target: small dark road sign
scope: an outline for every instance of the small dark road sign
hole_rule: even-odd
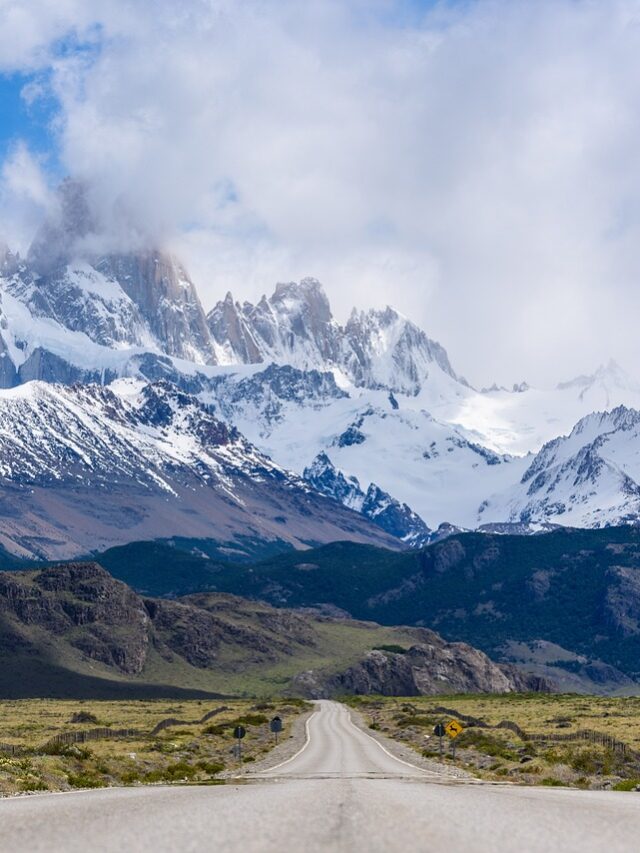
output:
[[[283,729],[283,725],[282,720],[279,716],[275,716],[270,722],[270,729],[272,733],[274,733],[275,741],[276,745],[278,742],[278,735]]]
[[[240,762],[242,761],[242,750],[241,746],[242,740],[246,734],[246,730],[242,725],[237,725],[234,729],[233,734],[235,739],[237,739],[237,755]]]
[[[438,723],[434,728],[433,732],[436,737],[442,738],[445,734],[446,732],[445,727],[442,723]]]

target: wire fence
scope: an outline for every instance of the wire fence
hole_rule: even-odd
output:
[[[476,727],[486,729],[506,729],[511,731],[524,741],[535,742],[560,742],[587,741],[601,745],[611,750],[615,753],[640,763],[640,752],[632,748],[626,743],[608,734],[589,729],[584,729],[568,733],[530,733],[525,731],[515,722],[508,720],[504,720],[492,726],[485,721],[461,713],[453,709],[440,706],[432,709],[434,713],[445,714],[456,718],[470,727]]]

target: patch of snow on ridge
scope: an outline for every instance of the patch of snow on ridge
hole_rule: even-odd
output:
[[[640,523],[640,411],[619,407],[612,411],[591,414],[578,422],[568,435],[557,438],[546,444],[531,462],[520,481],[501,493],[495,494],[487,501],[486,516],[491,520],[507,518],[512,521],[535,521],[561,524],[566,526],[593,527],[611,524]]]

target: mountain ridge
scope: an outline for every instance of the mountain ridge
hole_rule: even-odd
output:
[[[121,247],[104,233],[105,226],[91,206],[91,188],[70,179],[61,185],[56,206],[40,228],[25,259],[0,247],[0,385],[11,389],[33,380],[70,385],[76,383],[110,385],[128,376],[149,384],[167,380],[211,409],[219,419],[240,430],[266,456],[301,477],[324,453],[340,478],[365,484],[355,505],[382,527],[392,508],[399,538],[418,545],[443,524],[471,530],[508,524],[527,527],[561,524],[599,525],[640,520],[632,445],[622,460],[622,441],[602,438],[598,447],[582,448],[583,461],[566,459],[565,483],[553,479],[563,498],[557,499],[537,480],[539,494],[529,494],[525,472],[550,457],[547,445],[565,435],[590,412],[623,404],[640,411],[640,390],[614,362],[545,392],[520,382],[510,392],[497,386],[478,392],[454,371],[445,349],[392,308],[353,311],[344,324],[337,323],[322,285],[314,278],[278,284],[273,294],[254,303],[236,301],[230,293],[205,315],[194,284],[183,266],[169,254],[152,248],[137,234]],[[591,492],[585,478],[574,489],[568,471],[582,466],[591,468]],[[616,458],[603,456],[603,445],[618,446]],[[336,498],[324,476],[324,492]]]

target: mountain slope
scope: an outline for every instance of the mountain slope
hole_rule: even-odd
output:
[[[82,367],[87,363],[94,370],[104,369],[108,357],[103,350],[143,349],[199,363],[215,363],[216,359],[205,316],[195,288],[183,267],[169,255],[154,249],[114,251],[100,232],[100,225],[92,215],[88,199],[88,188],[82,183],[66,179],[60,186],[56,206],[35,236],[25,261],[4,250],[2,296],[5,323],[1,335],[16,371],[23,369],[23,379],[44,378],[34,374],[34,364],[24,368],[41,350]],[[74,359],[75,347],[84,338],[90,342],[84,360]]]
[[[111,389],[93,385],[68,387],[31,383],[0,395],[0,544],[13,554],[50,559],[71,556],[130,541],[176,535],[202,537],[225,543],[249,539],[287,543],[301,547],[308,543],[352,538],[394,546],[394,540],[361,516],[326,499],[302,481],[261,454],[233,428],[216,419],[202,403],[166,383],[150,385],[125,380]]]
[[[315,489],[342,504],[359,512],[387,532],[413,547],[418,547],[429,543],[431,532],[423,520],[406,505],[401,503],[378,487],[375,483],[370,483],[366,491],[362,490],[356,477],[345,478],[342,472],[338,471],[325,453],[321,453],[303,473],[304,479],[312,485]]]
[[[519,671],[494,664],[484,654],[463,644],[445,643],[436,633],[422,629],[391,628],[288,611],[229,595],[203,594],[176,600],[143,598],[94,563],[70,563],[30,572],[0,572],[0,652],[5,662],[0,673],[0,694],[3,698],[33,695],[93,696],[148,695],[155,688],[156,694],[168,696],[191,691],[262,695],[278,693],[326,695],[336,691],[362,692],[355,682],[355,669],[363,663],[370,669],[370,653],[377,645],[400,645],[412,650],[413,670],[407,668],[402,655],[381,652],[387,667],[379,667],[377,688],[388,693],[433,693],[458,688],[468,692],[510,692],[528,681]],[[28,677],[17,677],[24,667]],[[67,673],[66,685],[60,676]]]
[[[575,526],[592,527],[640,522],[640,412],[620,406],[611,412],[595,413],[579,421],[569,435],[555,439],[544,446],[528,467],[519,483],[502,495],[496,495],[486,501],[484,517],[517,521],[541,520]]]
[[[567,690],[605,692],[618,690],[637,691],[640,673],[640,530],[629,526],[599,530],[561,530],[543,535],[519,536],[470,533],[454,535],[417,552],[393,553],[368,546],[339,542],[305,552],[279,555],[251,566],[219,567],[211,581],[219,591],[239,592],[285,607],[338,608],[355,618],[387,623],[432,627],[449,640],[463,640],[502,661],[519,662],[533,672],[559,682]],[[118,562],[114,554],[108,566],[112,572],[133,571],[130,554]]]

